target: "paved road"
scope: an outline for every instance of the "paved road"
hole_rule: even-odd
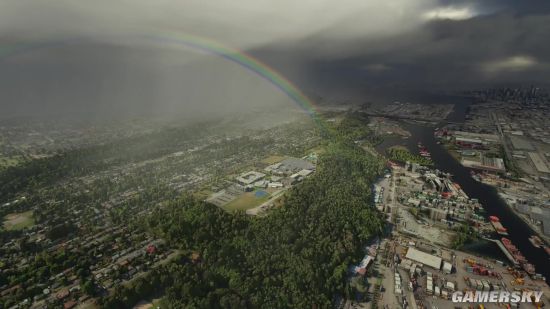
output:
[[[273,202],[287,191],[287,188],[286,188],[279,191],[275,192],[271,198],[267,201],[256,207],[246,210],[246,214],[251,215],[257,215],[265,209],[266,211],[270,206],[271,208]]]
[[[491,112],[490,114],[492,119],[494,123],[497,127],[505,153],[505,155],[510,163],[513,160],[512,153],[508,147],[508,145],[505,138],[504,133],[500,124],[494,112]]]

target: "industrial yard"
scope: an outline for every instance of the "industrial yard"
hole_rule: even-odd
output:
[[[518,308],[518,304],[513,303],[473,304],[452,303],[453,292],[486,291],[504,291],[508,292],[543,291],[541,304],[549,302],[545,295],[550,295],[550,290],[541,275],[537,275],[536,271],[508,238],[506,229],[495,215],[486,220],[482,214],[483,207],[478,200],[470,198],[453,179],[452,175],[414,163],[406,162],[402,164],[391,162],[391,170],[374,185],[374,201],[377,208],[384,213],[393,227],[389,236],[370,245],[364,259],[351,270],[351,281],[368,283],[363,301],[345,303],[346,308],[475,308],[501,308],[507,306]],[[483,242],[494,249],[496,258],[462,250],[463,242]]]
[[[436,136],[462,164],[472,170],[473,177],[479,181],[497,188],[502,199],[546,242],[550,242],[550,187],[550,133],[547,128],[549,110],[546,93],[535,87],[527,89],[507,89],[473,92],[478,102],[471,106],[464,125],[448,125],[435,132]]]
[[[509,291],[520,290],[541,290],[548,296],[550,291],[546,284],[541,284],[540,280],[535,281],[513,269],[505,262],[480,257],[456,250],[453,250],[419,241],[414,238],[396,234],[393,239],[387,242],[382,255],[387,257],[386,264],[382,266],[385,275],[391,275],[392,280],[384,280],[389,286],[385,287],[384,299],[397,298],[397,302],[401,304],[407,302],[411,308],[450,308],[456,306],[450,299],[453,292],[458,291],[492,291],[505,290]],[[484,304],[485,308],[501,308],[502,304]],[[399,276],[399,280],[395,280],[396,274]]]

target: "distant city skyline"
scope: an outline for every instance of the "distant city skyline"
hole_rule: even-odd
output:
[[[486,87],[530,85],[547,86],[550,79],[550,44],[546,34],[550,32],[550,4],[542,1],[473,1],[469,0],[373,1],[346,0],[336,5],[328,1],[305,3],[282,1],[268,5],[250,0],[210,3],[192,0],[182,2],[162,1],[152,4],[147,1],[134,1],[130,4],[119,1],[82,2],[55,0],[47,3],[36,1],[3,1],[0,5],[0,103],[3,117],[31,116],[46,118],[67,115],[89,119],[112,117],[192,115],[203,118],[241,112],[248,109],[269,107],[292,108],[290,100],[257,76],[222,59],[187,49],[144,39],[144,34],[155,33],[176,37],[179,32],[216,40],[233,48],[244,50],[270,65],[320,104],[328,103],[406,100],[434,102],[441,99],[436,95]],[[74,39],[78,39],[68,44],[51,44]],[[43,47],[32,50],[35,44]]]

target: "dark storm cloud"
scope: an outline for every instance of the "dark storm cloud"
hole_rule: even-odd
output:
[[[485,12],[473,17],[458,20],[446,19],[432,19],[422,26],[403,33],[375,39],[338,42],[338,46],[331,46],[332,41],[324,40],[322,32],[317,34],[289,53],[288,58],[302,58],[307,77],[302,80],[303,85],[313,92],[337,98],[371,99],[386,98],[403,98],[402,94],[451,91],[497,85],[548,84],[550,80],[550,12],[548,3],[533,1],[512,1],[442,1],[443,7],[458,8],[471,5],[473,12]],[[270,50],[257,50],[258,54],[270,58]]]
[[[433,5],[435,0],[410,1],[406,0],[384,1],[342,0],[336,5],[330,0],[279,1],[251,0],[230,1],[175,0],[108,0],[86,1],[60,0],[41,1],[33,0],[0,0],[0,48],[22,45],[39,46],[45,42],[47,47],[8,57],[0,51],[0,102],[2,109],[1,117],[31,114],[50,117],[61,115],[79,115],[89,118],[100,118],[121,115],[185,115],[190,117],[237,114],[273,106],[280,109],[292,109],[296,105],[273,85],[242,67],[211,55],[197,55],[196,52],[137,39],[142,34],[164,35],[169,36],[180,31],[216,40],[231,47],[244,50],[267,46],[291,47],[318,32],[324,32],[333,39],[370,38],[396,34],[423,23],[419,14]],[[292,72],[293,78],[304,77],[301,64],[303,59],[297,59],[296,70]],[[75,39],[77,43],[50,47],[50,42]]]
[[[205,115],[235,113],[267,106],[290,106],[291,102],[266,81],[240,67],[217,58],[203,55],[184,49],[157,45],[131,39],[141,33],[181,31],[217,40],[232,47],[249,51],[281,72],[310,95],[336,98],[385,99],[409,93],[445,91],[505,83],[509,84],[542,83],[549,81],[550,45],[547,37],[550,32],[550,5],[549,1],[475,0],[369,0],[342,0],[337,3],[327,0],[234,1],[172,0],[103,0],[80,2],[69,0],[36,1],[32,0],[6,0],[0,2],[0,47],[56,41],[78,38],[79,42],[0,59],[0,102],[3,116],[13,114],[57,115],[61,113],[82,114],[88,117],[102,117],[120,114],[166,114]]]

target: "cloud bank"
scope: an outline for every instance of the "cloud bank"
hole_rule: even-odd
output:
[[[550,43],[547,37],[550,32],[550,3],[536,0],[515,1],[511,0],[395,0],[344,0],[336,2],[327,0],[240,0],[236,1],[172,0],[109,0],[86,1],[56,0],[5,0],[0,2],[0,47],[81,38],[81,42],[5,57],[0,56],[0,93],[3,115],[55,113],[68,112],[99,117],[114,114],[199,114],[203,115],[241,113],[250,109],[276,106],[287,107],[293,104],[267,82],[234,64],[186,48],[142,40],[140,34],[166,34],[182,32],[213,39],[229,46],[247,51],[278,70],[312,96],[340,100],[396,99],[412,92],[422,93],[443,92],[496,85],[545,84],[549,82]]]

